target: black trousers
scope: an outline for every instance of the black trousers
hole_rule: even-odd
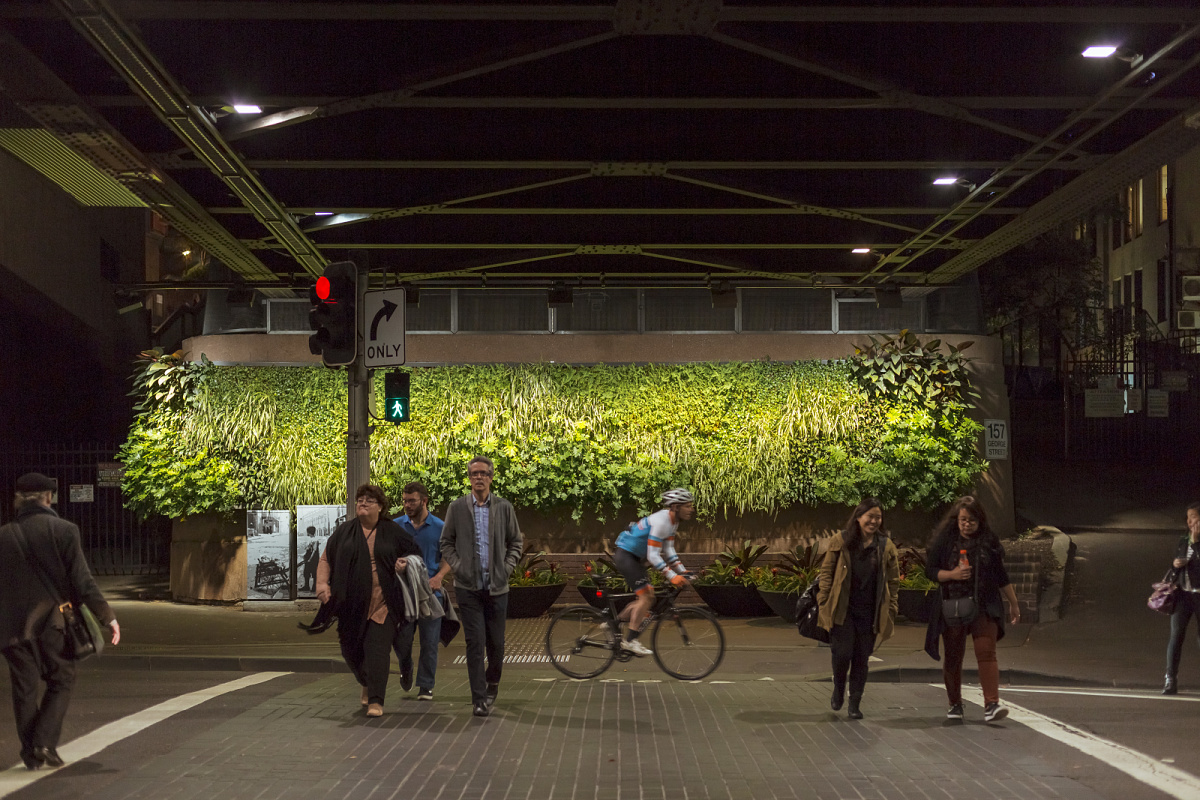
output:
[[[845,685],[849,676],[848,690],[851,697],[862,697],[867,679],[869,658],[874,648],[873,620],[857,618],[848,613],[843,624],[834,626],[831,632],[830,642],[832,659],[833,679],[835,686]]]
[[[1188,625],[1194,616],[1200,618],[1200,594],[1191,592],[1181,591],[1178,596],[1176,608],[1171,617],[1171,629],[1167,652],[1166,673],[1173,677],[1177,676]]]
[[[30,755],[35,747],[57,748],[77,669],[73,661],[63,657],[64,637],[62,630],[47,628],[39,640],[23,642],[3,650],[3,654],[9,666],[14,714],[23,755]],[[38,703],[39,684],[42,680],[46,683],[46,692]]]
[[[389,613],[383,623],[368,621],[364,642],[364,657],[361,676],[357,676],[367,690],[369,703],[384,703],[389,674],[392,650],[399,644],[399,627],[394,614]]]
[[[487,684],[498,684],[501,679],[505,645],[505,631],[508,594],[493,595],[487,590],[470,590],[456,587],[456,597],[458,601],[462,628],[465,637],[468,674],[473,704],[485,703]]]

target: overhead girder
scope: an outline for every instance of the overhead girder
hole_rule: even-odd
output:
[[[447,207],[432,208],[422,213],[427,215],[500,216],[708,216],[807,215],[813,213],[804,207],[707,208],[673,207]],[[854,214],[876,216],[892,215],[903,216],[936,216],[945,212],[945,207],[867,207],[841,209]],[[301,207],[291,206],[289,212],[302,216],[311,216],[319,212],[338,214],[361,214],[368,215],[391,210],[391,207],[355,207],[323,206]],[[980,213],[991,216],[1012,216],[1022,213],[1027,209],[1016,207],[992,208]],[[248,208],[238,207],[208,207],[211,214],[240,215],[252,213]]]
[[[907,104],[898,104],[895,96],[828,98],[806,97],[602,97],[568,96],[423,96],[397,91],[368,96],[371,108],[467,109],[669,110],[840,110],[909,108]],[[964,109],[1021,110],[1072,110],[1088,104],[1092,99],[1084,96],[954,96],[950,97],[930,97],[933,101]],[[286,107],[303,115],[315,114],[318,109],[357,99],[340,96],[281,96],[261,95],[253,98],[257,104],[265,108]],[[94,95],[86,98],[95,108],[139,107],[144,103],[140,97],[129,95]],[[1155,98],[1144,103],[1144,108],[1156,110],[1181,110],[1189,106],[1188,98]],[[226,104],[229,98],[210,95],[192,95],[193,102],[204,107],[218,107]],[[275,114],[266,114],[256,128],[274,127],[269,121]],[[242,126],[225,131],[229,135]]]
[[[466,21],[534,22],[613,22],[616,12],[614,4],[564,5],[507,3],[481,4],[409,4],[348,2],[330,3],[276,0],[111,0],[112,7],[126,19],[257,20]],[[833,5],[779,6],[723,5],[718,11],[717,22],[746,23],[805,23],[918,24],[938,23],[959,24],[980,23],[1168,25],[1200,21],[1200,8],[1191,5],[1163,8],[1105,5],[1048,7],[1011,6],[985,6]],[[52,15],[40,0],[11,0],[0,7],[0,18],[44,18]]]
[[[185,142],[195,155],[205,163],[254,214],[309,274],[319,275],[327,262],[286,211],[220,135],[205,112],[190,102],[185,92],[157,61],[133,31],[100,0],[54,0],[55,5],[77,30],[145,100],[161,121]]]
[[[1037,144],[973,188],[964,199],[942,217],[931,223],[909,242],[885,255],[862,281],[880,271],[890,263],[897,264],[888,275],[892,275],[922,256],[936,245],[977,218],[981,211],[997,204],[1058,159],[1066,156],[1114,122],[1143,98],[1152,95],[1171,83],[1175,78],[1200,64],[1200,52],[1194,55],[1135,94],[1124,94],[1126,87],[1133,85],[1160,60],[1200,33],[1200,23],[1180,32],[1161,48],[1138,63],[1122,78],[1099,94],[1092,104],[1069,117]],[[1124,107],[1097,119],[1091,117],[1090,112],[1117,95],[1125,100]],[[1046,148],[1069,131],[1072,135],[1068,141],[1060,144],[1049,159],[1045,158]],[[1085,121],[1092,123],[1081,132],[1076,126]],[[1029,162],[1028,155],[1040,156],[1036,161]],[[899,264],[901,252],[908,256]]]
[[[597,163],[592,161],[526,160],[399,160],[395,159],[359,160],[246,159],[244,163],[250,168],[258,170],[371,170],[378,169],[449,170],[554,170],[591,171]],[[674,172],[691,171],[792,171],[815,170],[850,171],[919,170],[942,170],[954,168],[977,170],[1002,168],[1011,162],[1004,160],[950,160],[928,161],[911,160],[883,161],[813,161],[662,161],[662,169]],[[151,156],[157,166],[167,169],[202,169],[207,167],[200,161],[183,159],[171,153],[159,153]],[[1080,171],[1090,168],[1103,160],[1104,156],[1093,156],[1087,159],[1077,159],[1067,163],[1055,162],[1053,169]]]

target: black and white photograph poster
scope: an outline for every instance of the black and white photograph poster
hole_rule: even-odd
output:
[[[298,598],[315,598],[317,566],[328,539],[334,529],[347,518],[347,509],[345,505],[298,505],[296,510],[297,518],[297,540]]]
[[[249,510],[247,514],[247,599],[290,599],[290,574],[291,512],[286,510]]]

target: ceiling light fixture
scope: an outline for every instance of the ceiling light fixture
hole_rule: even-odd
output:
[[[939,178],[936,178],[933,182],[934,185],[952,185],[958,182],[959,178],[955,177],[943,177]]]
[[[334,212],[326,211],[314,211],[314,216],[322,217],[331,216],[335,213]]]
[[[1143,55],[1121,46],[1103,45],[1097,45],[1086,48],[1082,53],[1082,57],[1099,59],[1112,57],[1129,63],[1131,68],[1138,65],[1143,59]]]
[[[235,104],[233,106],[234,111],[239,114],[257,114],[262,113],[262,109],[260,106],[253,104]]]
[[[855,254],[867,254],[871,252],[871,248],[854,248],[851,252]]]

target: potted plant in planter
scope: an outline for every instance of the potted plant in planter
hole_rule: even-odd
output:
[[[509,580],[509,592],[507,618],[521,618],[538,617],[547,612],[562,592],[566,584],[567,576],[559,572],[556,563],[547,561],[545,551],[533,551],[527,546]]]
[[[755,581],[760,574],[752,571],[755,563],[767,549],[765,545],[755,546],[747,539],[742,549],[736,551],[729,549],[720,554],[717,561],[701,570],[699,577],[693,582],[693,586],[702,599],[712,610],[721,615],[745,617],[754,616],[769,616],[774,613],[758,593]]]
[[[933,605],[938,599],[937,584],[929,579],[925,573],[925,563],[922,553],[912,548],[905,548],[901,551],[899,564],[901,575],[900,588],[898,594],[898,613],[911,621],[922,623],[928,622],[932,613]]]
[[[586,576],[578,582],[578,589],[585,602],[599,610],[607,607],[606,600],[600,597],[595,576],[601,576],[618,612],[633,601],[635,594],[629,590],[628,584],[617,570],[614,563],[607,556],[588,562],[585,568]],[[654,577],[651,573],[651,582],[654,583]]]

